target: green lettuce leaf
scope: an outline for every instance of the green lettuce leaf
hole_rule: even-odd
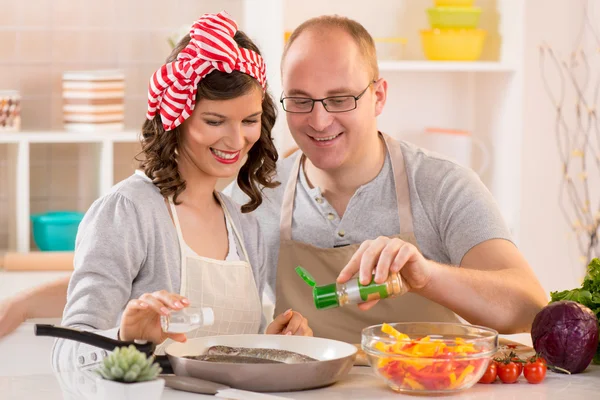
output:
[[[577,302],[591,309],[596,315],[600,322],[600,259],[594,258],[589,264],[587,268],[587,272],[581,287],[570,290],[559,291],[550,293],[551,299],[550,303],[563,300],[568,300]],[[592,363],[600,365],[600,344]]]

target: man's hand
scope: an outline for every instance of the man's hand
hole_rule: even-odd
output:
[[[417,291],[425,287],[431,279],[432,264],[425,259],[415,246],[400,239],[380,236],[376,239],[363,242],[347,264],[340,273],[337,279],[337,283],[344,283],[350,280],[358,271],[360,283],[366,285],[370,283],[374,275],[375,283],[383,283],[391,273],[399,272],[408,291]],[[358,305],[363,310],[367,310],[373,307],[379,300],[375,300]]]

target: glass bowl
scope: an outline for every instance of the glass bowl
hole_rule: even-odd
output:
[[[384,380],[389,387],[398,392],[413,394],[448,394],[466,390],[479,381],[498,348],[498,332],[488,328],[456,323],[398,323],[375,325],[362,330],[362,347],[376,375]]]

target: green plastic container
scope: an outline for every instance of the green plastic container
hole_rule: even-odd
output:
[[[478,27],[481,10],[479,7],[435,7],[427,9],[430,24],[433,29],[474,29]]]
[[[34,242],[41,251],[73,251],[75,247],[75,241],[79,224],[83,218],[84,214],[80,212],[62,211],[56,211],[32,215],[31,217]]]

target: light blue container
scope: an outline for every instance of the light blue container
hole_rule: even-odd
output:
[[[73,251],[75,247],[75,240],[79,224],[83,218],[84,214],[80,212],[61,211],[31,215],[31,219],[33,228],[33,234],[34,240],[38,248],[42,251]]]

